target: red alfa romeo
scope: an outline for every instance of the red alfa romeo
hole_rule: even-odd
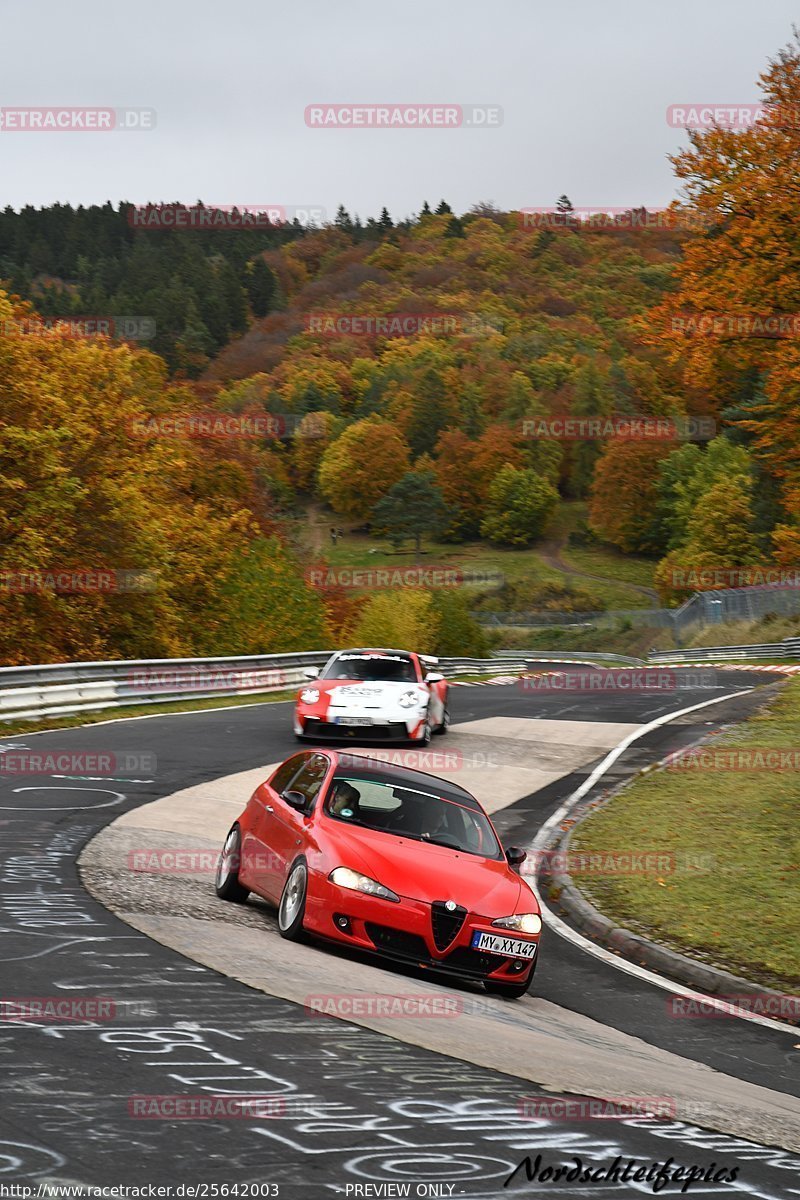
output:
[[[307,750],[286,760],[254,793],[227,836],[217,867],[216,893],[225,900],[244,902],[251,891],[278,906],[278,930],[284,938],[295,939],[311,934],[402,962],[483,983],[488,991],[512,998],[525,994],[535,969],[542,924],[536,897],[516,869],[525,858],[525,851],[512,847],[504,851],[489,818],[475,798],[459,786],[422,772],[339,751]]]

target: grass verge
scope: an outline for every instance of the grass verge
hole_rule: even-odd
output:
[[[711,770],[700,769],[659,770],[642,777],[576,828],[570,849],[584,853],[621,854],[654,851],[674,857],[675,869],[661,874],[595,876],[576,872],[572,878],[592,903],[620,925],[705,962],[709,962],[764,985],[796,991],[800,983],[800,772],[796,769]],[[800,749],[800,679],[792,681],[757,715],[714,736],[707,749]]]

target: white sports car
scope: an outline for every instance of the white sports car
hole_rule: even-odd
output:
[[[352,740],[400,740],[427,745],[432,733],[445,733],[449,725],[448,685],[442,674],[427,669],[438,664],[437,658],[399,650],[362,648],[336,652],[322,670],[309,668],[303,672],[310,682],[300,689],[295,706],[294,731],[298,739],[346,738]]]

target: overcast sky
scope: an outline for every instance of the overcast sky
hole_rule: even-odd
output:
[[[162,201],[323,206],[331,218],[340,202],[365,217],[386,204],[396,219],[445,197],[458,212],[483,199],[506,209],[549,205],[565,191],[577,206],[663,205],[676,195],[667,155],[686,143],[686,134],[667,125],[666,108],[680,102],[745,102],[759,99],[756,79],[770,57],[789,40],[798,5],[787,0],[650,0],[560,0],[407,0],[401,4],[355,0],[191,0],[138,0],[111,4],[88,0],[0,0],[3,59],[1,106],[130,106],[156,109],[157,128],[143,133],[0,131],[1,205]],[[305,107],[318,102],[486,104],[503,107],[502,126],[477,129],[313,129],[304,124]]]

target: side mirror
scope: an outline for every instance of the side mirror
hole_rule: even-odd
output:
[[[319,677],[320,671],[318,667],[307,667],[302,670],[302,675],[307,679],[315,679]]]
[[[518,847],[513,846],[506,849],[506,859],[511,866],[519,866],[526,860],[527,856],[526,851]]]
[[[426,674],[424,682],[429,683],[435,683],[443,681],[445,677],[440,673],[434,672]]]
[[[291,807],[301,812],[305,812],[308,805],[307,799],[301,791],[289,790],[282,793],[281,798]]]

